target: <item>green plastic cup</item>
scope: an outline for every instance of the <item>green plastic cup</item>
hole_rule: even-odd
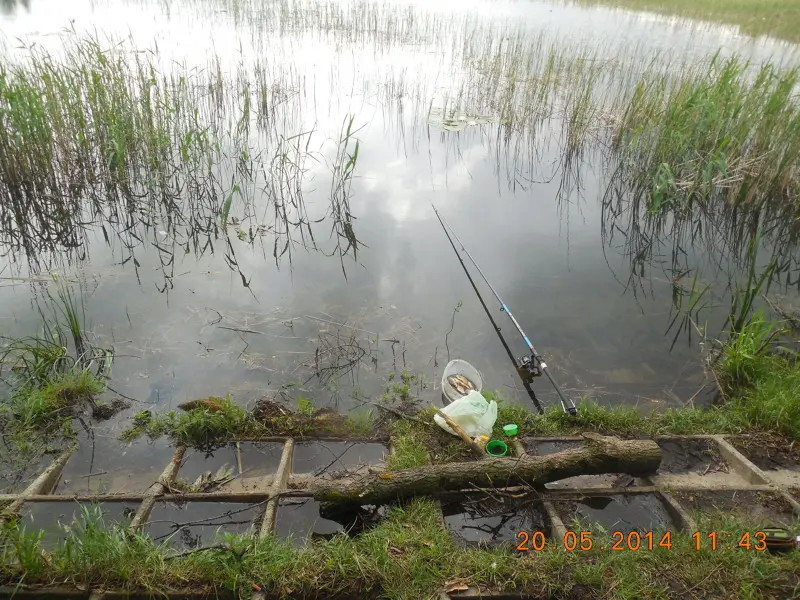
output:
[[[508,424],[503,426],[503,430],[506,436],[511,437],[515,437],[518,433],[518,424]]]
[[[487,443],[486,447],[486,451],[490,456],[497,457],[501,457],[505,456],[508,452],[508,447],[506,443],[500,440],[492,440]]]

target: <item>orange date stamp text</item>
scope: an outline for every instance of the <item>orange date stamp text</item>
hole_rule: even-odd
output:
[[[607,549],[612,551],[641,550],[652,550],[656,548],[665,548],[669,551],[672,547],[672,536],[671,532],[660,533],[631,531],[626,533],[621,531],[613,531],[610,535],[610,541],[605,542],[609,546],[601,545],[597,547],[591,531],[567,531],[560,542],[565,551],[589,551],[596,548],[603,550]],[[516,534],[517,543],[516,550],[520,552],[535,551],[540,551],[544,549],[547,541],[545,535],[542,531],[521,531]]]

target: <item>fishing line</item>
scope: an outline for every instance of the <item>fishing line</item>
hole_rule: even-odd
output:
[[[454,250],[459,261],[483,308],[496,332],[501,343],[515,368],[518,368],[517,360],[503,336],[500,328],[495,321],[478,288],[472,277],[446,228],[442,225],[445,233]],[[533,389],[528,381],[522,378],[523,385],[529,396],[540,413],[545,412]]]
[[[435,206],[432,202],[432,207],[466,274],[481,303],[490,319],[525,386],[541,413],[542,408],[530,385],[530,379],[544,374],[550,382],[558,395],[563,411],[574,417],[578,414],[577,408],[572,401],[565,396],[551,374],[545,362],[539,354],[509,309],[459,238],[455,231],[439,213]],[[513,323],[529,349],[530,355],[517,360],[509,348],[491,314],[481,296],[474,281],[469,273],[458,249],[453,241],[453,236],[501,305],[501,311],[506,313]]]

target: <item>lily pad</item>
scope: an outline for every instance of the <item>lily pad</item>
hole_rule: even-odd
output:
[[[493,122],[497,119],[487,116],[469,114],[461,111],[445,111],[440,108],[432,108],[429,113],[428,118],[429,124],[447,131],[462,131],[470,127],[488,124]]]

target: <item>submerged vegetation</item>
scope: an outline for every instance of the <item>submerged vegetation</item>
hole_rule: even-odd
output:
[[[53,312],[47,315],[40,307],[42,330],[38,336],[21,338],[0,338],[0,379],[8,389],[8,400],[0,406],[0,412],[4,418],[4,430],[20,449],[29,448],[38,439],[51,438],[56,430],[70,437],[73,433],[71,419],[88,405],[97,408],[94,397],[105,390],[105,378],[110,372],[113,356],[112,350],[94,347],[85,329],[85,316],[82,299],[77,299],[68,284],[58,284],[58,291],[55,297],[47,290],[46,295]]]
[[[153,439],[166,435],[177,443],[209,450],[224,444],[233,439],[278,436],[329,436],[362,439],[378,439],[384,436],[383,430],[370,420],[369,414],[356,411],[346,417],[327,409],[315,410],[308,404],[300,403],[300,410],[295,412],[268,398],[258,400],[251,412],[233,402],[229,396],[223,399],[211,397],[186,403],[191,406],[184,410],[153,414],[147,410],[138,412],[133,418],[131,425],[120,434],[120,439],[131,442],[143,434]]]
[[[721,384],[719,400],[709,406],[672,408],[651,414],[643,414],[633,406],[599,404],[595,399],[585,398],[578,401],[579,415],[571,418],[556,405],[539,414],[524,406],[507,402],[501,392],[483,391],[485,398],[499,402],[494,436],[502,439],[502,424],[517,423],[520,436],[577,434],[585,430],[625,436],[653,436],[675,434],[735,434],[761,431],[774,433],[791,440],[800,436],[800,362],[795,351],[786,347],[774,334],[780,327],[757,310],[745,322],[740,332],[734,335],[722,346],[712,368]],[[390,469],[406,469],[431,462],[438,463],[472,459],[461,441],[433,425],[433,409],[419,407],[418,400],[408,395],[408,384],[422,379],[418,376],[403,372],[400,385],[391,377],[382,404],[391,408],[393,401],[401,400],[400,410],[392,408],[388,430],[366,412],[345,417],[324,409],[294,412],[270,400],[262,399],[250,412],[228,399],[206,399],[190,410],[155,415],[145,410],[135,416],[132,424],[121,436],[129,441],[143,434],[153,437],[167,435],[179,443],[203,448],[223,444],[233,439],[272,436],[325,436],[382,439],[389,435],[393,449],[388,465]]]
[[[2,555],[0,574],[4,583],[45,584],[68,581],[80,586],[115,588],[161,594],[177,589],[204,590],[229,590],[243,598],[257,588],[270,597],[383,597],[395,600],[436,598],[441,590],[457,591],[473,585],[487,591],[505,591],[543,598],[581,593],[583,598],[599,597],[614,588],[614,598],[670,598],[672,593],[722,594],[728,597],[789,597],[796,586],[799,566],[797,552],[776,555],[761,551],[696,549],[690,536],[673,532],[668,546],[624,552],[601,550],[601,545],[610,545],[610,538],[596,531],[593,550],[565,552],[561,543],[553,539],[540,551],[514,552],[510,546],[459,548],[442,524],[436,502],[422,499],[392,508],[390,514],[377,525],[352,538],[342,532],[329,540],[317,540],[300,549],[271,535],[261,540],[251,535],[223,535],[207,550],[177,554],[165,543],[159,546],[146,536],[104,521],[99,508],[86,509],[66,530],[61,542],[44,552],[40,534],[15,521],[5,525],[0,540]],[[700,515],[698,521],[701,531],[717,531],[721,539],[728,533],[736,537],[759,527],[744,515]],[[665,531],[658,531],[654,539],[661,539]]]

